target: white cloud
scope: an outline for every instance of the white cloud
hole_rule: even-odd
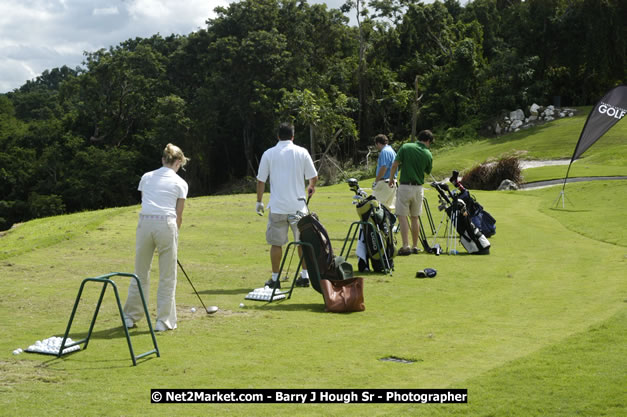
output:
[[[175,34],[186,35],[205,26],[205,21],[214,16],[213,8],[227,5],[233,0],[0,0],[0,93],[10,91],[48,70],[66,65],[72,69],[82,64],[84,51],[93,52],[99,49],[117,45],[130,38],[149,37],[158,33],[164,36]]]
[[[92,15],[96,16],[105,15],[115,15],[119,14],[119,12],[118,8],[114,6],[114,7],[101,8],[97,8],[93,9],[92,14]]]

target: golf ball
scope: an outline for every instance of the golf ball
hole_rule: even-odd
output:
[[[240,308],[244,308],[245,307],[244,303],[240,303],[239,306]]]
[[[196,312],[196,308],[194,307],[192,307],[191,310],[192,313],[195,313]]]

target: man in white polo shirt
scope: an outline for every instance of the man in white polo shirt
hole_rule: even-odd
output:
[[[266,234],[266,242],[271,245],[270,255],[272,268],[272,278],[264,284],[272,288],[280,288],[280,283],[278,275],[282,256],[282,246],[288,242],[288,228],[292,229],[294,240],[298,240],[299,236],[297,225],[301,213],[306,213],[306,205],[304,199],[314,193],[318,177],[311,157],[306,149],[293,143],[294,135],[294,128],[292,124],[281,123],[278,130],[278,143],[273,147],[265,151],[261,159],[257,179],[257,195],[256,212],[261,216],[265,209],[262,201],[266,181],[270,180],[269,216]],[[309,285],[308,272],[304,268],[300,276],[295,285],[305,287]],[[305,179],[309,183],[305,193]]]

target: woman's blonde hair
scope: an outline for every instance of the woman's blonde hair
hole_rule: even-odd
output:
[[[178,146],[168,143],[165,148],[163,152],[163,158],[166,164],[171,165],[177,161],[181,161],[181,169],[185,166],[190,159],[185,156],[182,151]]]

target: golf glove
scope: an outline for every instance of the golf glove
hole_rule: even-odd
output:
[[[264,213],[264,206],[263,202],[257,202],[256,205],[256,213],[260,216],[262,216]]]

